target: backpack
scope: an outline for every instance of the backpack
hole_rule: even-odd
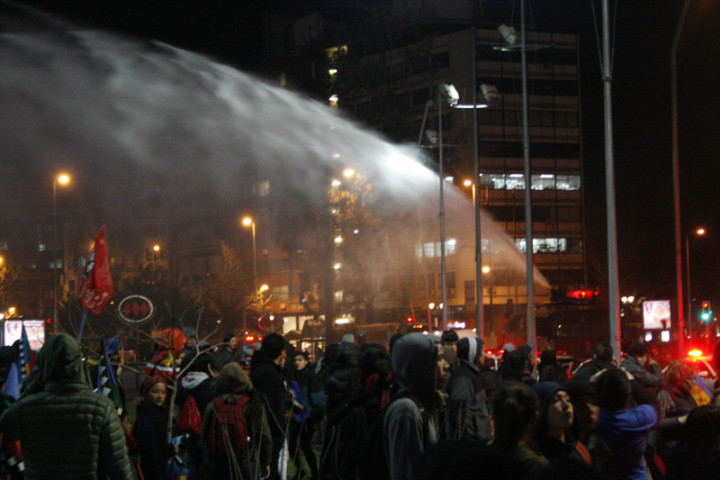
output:
[[[182,408],[178,424],[177,430],[179,434],[188,433],[200,435],[202,430],[202,416],[196,401],[192,394],[189,394]]]
[[[323,449],[320,468],[322,480],[354,480],[357,466],[358,454],[366,437],[370,424],[368,418],[369,414],[364,405],[354,405],[348,402],[341,411],[328,418],[328,424],[326,436],[326,442]]]
[[[212,418],[208,438],[208,453],[210,460],[214,463],[222,463],[233,457],[239,461],[245,459],[248,439],[247,428],[247,423],[243,409],[250,399],[247,394],[239,398],[231,396],[226,399],[217,396],[214,400],[216,410]]]

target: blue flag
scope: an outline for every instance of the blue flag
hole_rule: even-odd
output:
[[[27,379],[30,373],[30,364],[31,352],[27,335],[24,324],[22,326],[21,341],[20,341],[18,354],[19,376],[20,384],[24,383]]]
[[[6,382],[4,393],[15,400],[18,400],[20,393],[19,377],[18,374],[17,364],[14,362],[10,364],[10,368]]]

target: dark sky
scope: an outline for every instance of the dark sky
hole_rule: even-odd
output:
[[[675,286],[671,139],[670,46],[683,1],[631,0],[610,3],[614,21],[613,119],[614,123],[616,194],[621,293],[661,298],[673,297]],[[691,5],[678,53],[681,204],[684,232],[702,224],[709,229],[705,238],[691,241],[691,260],[694,296],[720,302],[720,195],[717,188],[720,158],[720,92],[720,1],[694,0]],[[144,38],[154,38],[224,59],[242,68],[251,68],[258,63],[261,44],[262,15],[256,2],[141,0],[119,2],[74,0],[26,0],[83,21],[92,26],[126,32]],[[581,33],[584,155],[586,162],[586,200],[591,253],[606,257],[602,88],[594,20],[600,21],[600,1],[531,0],[528,15],[537,30],[557,28]],[[518,1],[497,0],[485,2],[487,13],[501,22],[518,22]],[[262,1],[263,9],[287,8],[288,1]],[[288,5],[310,5],[296,0]]]

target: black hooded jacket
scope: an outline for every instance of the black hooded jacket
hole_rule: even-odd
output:
[[[254,387],[266,397],[267,405],[268,422],[270,426],[271,433],[273,437],[284,436],[286,432],[286,420],[285,416],[290,400],[290,396],[287,390],[282,369],[270,358],[261,351],[256,351],[252,357],[250,378]]]
[[[62,480],[96,480],[101,466],[112,480],[132,480],[132,475],[121,424],[112,401],[92,391],[84,376],[81,351],[76,341],[66,334],[59,333],[49,337],[37,356],[37,363],[42,380],[35,383],[40,392],[25,396],[7,410],[0,418],[0,429],[7,438],[21,440],[27,478]]]

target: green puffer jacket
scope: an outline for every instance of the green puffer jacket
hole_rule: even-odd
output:
[[[25,476],[26,480],[97,480],[100,468],[113,480],[132,480],[132,474],[125,444],[124,432],[113,404],[109,399],[92,391],[86,381],[83,373],[80,348],[75,340],[63,333],[50,336],[38,354],[37,363],[45,385],[43,390],[20,399],[0,417],[0,431],[8,438],[20,440],[26,469]]]

